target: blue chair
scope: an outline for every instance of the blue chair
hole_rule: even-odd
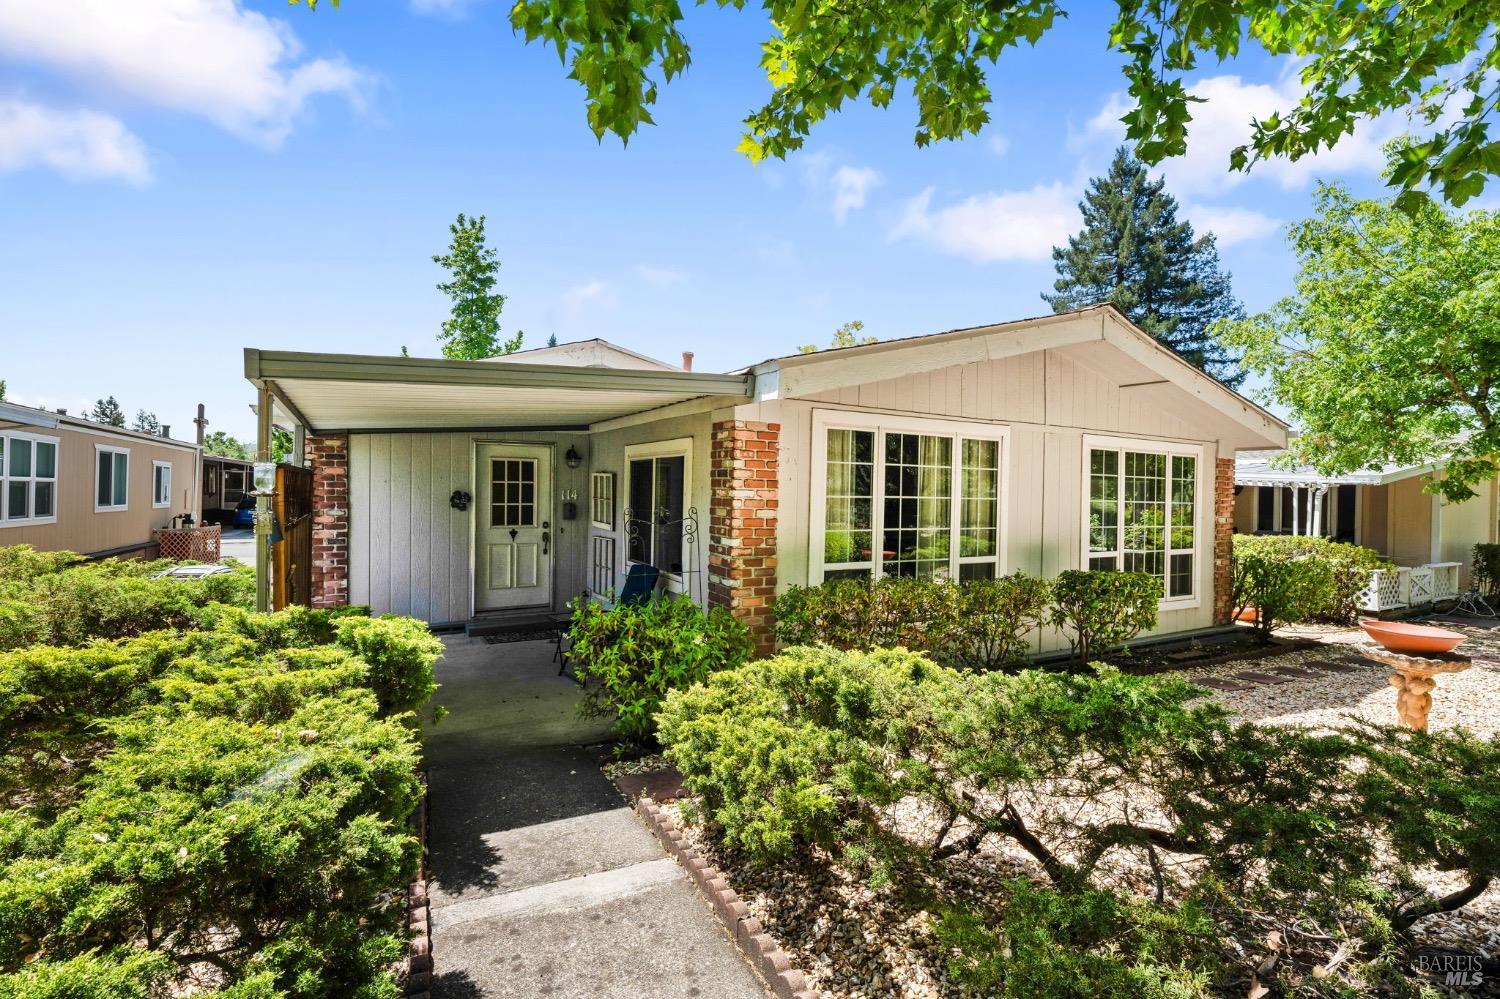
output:
[[[653,566],[642,564],[632,564],[627,572],[624,585],[615,600],[617,606],[637,606],[648,602],[654,594],[660,577],[660,570]],[[563,647],[566,636],[564,631],[559,629],[555,657],[561,660],[558,676],[563,676],[569,665],[569,650]]]

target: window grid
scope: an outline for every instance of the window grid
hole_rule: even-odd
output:
[[[965,438],[962,442],[962,460],[960,484],[960,519],[959,562],[961,566],[987,562],[992,564],[998,553],[999,445],[997,441]],[[973,570],[966,578],[977,578]]]
[[[828,431],[828,444],[825,501],[824,564],[839,567],[835,572],[856,568],[861,571],[850,575],[867,575],[874,564],[873,541],[874,533],[874,431],[834,429]]]
[[[613,530],[615,526],[614,487],[614,472],[603,471],[591,473],[591,492],[590,515],[592,527],[603,530]]]
[[[497,458],[491,460],[491,527],[535,527],[536,460],[532,459]]]
[[[885,515],[883,537],[883,569],[885,574],[923,578],[945,578],[949,577],[952,512],[952,438],[909,433],[886,433],[885,438]]]
[[[0,525],[15,526],[26,524],[55,522],[57,513],[57,439],[21,434],[0,434]]]
[[[1088,568],[1092,570],[1125,570],[1149,573],[1162,579],[1166,599],[1190,598],[1195,595],[1197,548],[1196,521],[1197,459],[1191,455],[1154,451],[1134,451],[1123,448],[1092,448],[1089,456],[1089,529]]]

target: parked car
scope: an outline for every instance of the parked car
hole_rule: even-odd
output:
[[[231,523],[233,527],[253,527],[254,523],[256,504],[256,496],[248,494],[240,499],[233,512]]]

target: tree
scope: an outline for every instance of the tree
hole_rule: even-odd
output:
[[[1231,293],[1230,276],[1221,270],[1214,235],[1195,236],[1191,224],[1177,219],[1177,201],[1164,191],[1164,180],[1150,181],[1145,165],[1123,147],[1117,150],[1107,177],[1092,178],[1080,207],[1085,225],[1078,235],[1070,237],[1067,248],[1053,247],[1056,294],[1041,296],[1058,312],[1108,302],[1115,304],[1137,325],[1184,358],[1233,388],[1245,377],[1210,329],[1215,321],[1242,317],[1242,309]]]
[[[134,430],[159,436],[161,432],[161,425],[155,414],[142,410],[138,410],[132,428]]]
[[[223,431],[214,431],[205,435],[202,446],[205,454],[243,460],[249,460],[249,450],[245,444]]]
[[[6,381],[0,378],[0,402],[5,401],[6,391]]]
[[[84,415],[86,419],[116,427],[124,428],[126,424],[125,415],[115,397],[111,396],[97,400],[93,408]]]
[[[440,283],[436,287],[453,300],[451,317],[443,322],[439,338],[444,356],[451,359],[481,359],[514,352],[520,347],[524,334],[518,330],[515,336],[501,342],[499,318],[506,297],[493,291],[500,265],[495,251],[485,244],[485,215],[470,218],[460,212],[450,228],[452,239],[447,253],[433,256],[433,261],[451,271],[452,280]]]
[[[291,432],[278,426],[272,426],[272,461],[279,463],[286,461],[293,451],[294,445],[294,437]]]
[[[548,348],[558,346],[558,341],[555,333],[550,335],[547,344]],[[1,382],[0,385],[4,385]]]
[[[1239,171],[1270,157],[1299,158],[1338,143],[1364,121],[1390,111],[1414,109],[1413,125],[1425,133],[1392,153],[1390,182],[1409,193],[1403,208],[1414,209],[1423,187],[1435,187],[1454,205],[1478,194],[1500,169],[1500,142],[1490,141],[1487,130],[1500,111],[1500,44],[1495,5],[1465,0],[1339,2],[1286,4],[1280,0],[1119,0],[1106,45],[1122,57],[1131,105],[1122,118],[1141,158],[1153,164],[1186,151],[1194,97],[1183,80],[1205,59],[1214,64],[1233,58],[1252,43],[1266,54],[1298,60],[1303,95],[1295,106],[1248,124],[1250,141],[1232,152],[1228,166]],[[1022,43],[1036,45],[1066,12],[1060,0],[846,3],[761,0],[771,28],[760,62],[772,89],[768,102],[747,117],[740,149],[750,158],[781,157],[801,147],[812,126],[859,97],[883,109],[903,86],[912,90],[917,110],[916,144],[977,134],[991,119],[985,68]],[[635,0],[609,5],[518,0],[511,9],[511,24],[528,40],[555,47],[584,91],[588,126],[600,138],[609,131],[626,140],[650,117],[660,86],[686,71],[692,58],[683,32],[684,5]],[[742,0],[714,0],[721,7],[743,8]]]
[[[860,320],[856,319],[845,323],[836,330],[828,349],[832,349],[877,343],[879,338],[871,336],[861,337],[857,335],[864,329],[864,323]],[[815,345],[809,344],[798,347],[799,353],[810,353],[815,352],[819,349]]]
[[[1412,465],[1447,461],[1440,475],[1428,477],[1427,489],[1455,501],[1474,496],[1474,487],[1500,471],[1500,230],[1500,216],[1485,211],[1455,216],[1430,203],[1409,214],[1388,201],[1354,199],[1342,186],[1321,186],[1315,195],[1316,215],[1290,228],[1289,242],[1300,262],[1294,293],[1263,313],[1225,327],[1224,341],[1244,351],[1243,366],[1268,380],[1268,398],[1286,407],[1303,430],[1290,444],[1294,455],[1328,475],[1388,464]]]

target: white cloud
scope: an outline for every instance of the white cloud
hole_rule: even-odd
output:
[[[992,133],[987,137],[986,142],[988,147],[995,156],[1002,158],[1006,156],[1010,150],[1010,141],[1004,134],[998,133]]]
[[[11,172],[39,166],[48,167],[76,180],[120,179],[136,186],[150,182],[151,174],[144,144],[117,119],[111,116],[83,109],[59,109],[13,97],[0,97],[0,172]]]
[[[672,268],[643,264],[635,266],[635,273],[645,282],[656,287],[667,287],[678,284],[686,279],[686,275],[681,271]]]
[[[1196,234],[1201,235],[1211,232],[1216,236],[1218,245],[1222,247],[1260,239],[1277,232],[1283,224],[1281,220],[1252,209],[1223,206],[1193,205],[1183,205],[1183,211],[1192,223]]]
[[[1294,72],[1273,83],[1251,83],[1235,75],[1208,77],[1192,83],[1187,90],[1205,103],[1191,103],[1186,154],[1164,161],[1160,166],[1173,192],[1185,196],[1217,194],[1230,190],[1255,177],[1271,180],[1288,191],[1304,188],[1317,178],[1378,171],[1384,164],[1380,146],[1402,130],[1396,117],[1391,115],[1360,124],[1352,134],[1341,139],[1333,148],[1293,161],[1277,156],[1255,164],[1250,173],[1229,170],[1230,151],[1251,138],[1251,121],[1294,108],[1303,92]],[[1124,138],[1125,127],[1119,120],[1128,107],[1125,96],[1115,93],[1070,144],[1075,150],[1099,142],[1117,143]]]
[[[282,140],[312,97],[328,94],[339,96],[361,108],[370,79],[341,56],[304,59],[301,45],[287,22],[241,8],[238,0],[152,0],[148,3],[129,3],[118,0],[73,0],[61,4],[0,0],[0,57],[48,66],[90,87],[205,118],[237,136],[272,145]]]
[[[976,194],[962,201],[934,210],[932,204],[934,190],[929,188],[907,202],[898,221],[889,234],[891,239],[918,238],[946,253],[982,262],[1009,260],[1046,260],[1054,245],[1061,245],[1078,222],[1075,191],[1056,181],[1050,184],[1039,184],[1027,191]]]
[[[845,221],[849,212],[865,205],[869,191],[880,183],[879,174],[871,167],[858,168],[843,164],[834,173],[831,180],[833,191],[833,213],[836,221],[841,224]]]

